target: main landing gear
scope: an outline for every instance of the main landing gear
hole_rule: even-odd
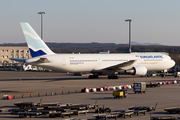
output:
[[[162,72],[161,77],[166,77],[166,75],[167,74],[163,73]]]
[[[98,78],[100,77],[97,75],[89,75],[89,79]]]
[[[116,75],[110,75],[109,74],[108,79],[118,79],[118,76]]]
[[[167,70],[163,70],[162,74],[161,72],[161,77],[166,77],[167,73]]]
[[[116,75],[110,75],[109,74],[108,79],[118,79],[118,76]],[[100,77],[97,75],[89,75],[89,79],[95,79]]]

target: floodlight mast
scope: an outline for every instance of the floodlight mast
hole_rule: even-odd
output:
[[[124,20],[127,22],[129,22],[129,53],[131,53],[131,21],[133,20],[129,19]]]
[[[43,41],[43,14],[45,14],[45,12],[38,12],[38,14],[41,14],[41,38]]]

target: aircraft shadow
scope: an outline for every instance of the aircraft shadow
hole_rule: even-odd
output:
[[[107,94],[113,94],[111,93],[103,93],[97,92],[99,93],[93,93],[91,94],[96,95]]]
[[[39,79],[35,78],[34,79],[32,78],[26,79],[28,78],[24,79],[23,78],[19,79],[0,79],[0,81],[35,81],[40,80],[38,81],[42,80],[45,80],[45,82],[58,81],[73,80],[94,80],[92,81],[98,80],[102,80],[106,79],[109,80],[106,78],[102,78],[94,79],[90,79],[87,77],[80,77],[76,78],[37,78]],[[112,79],[115,80],[120,80],[121,78],[117,79]]]
[[[54,81],[58,81],[71,80],[90,80],[87,78],[41,78],[39,79],[0,79],[0,81],[21,81],[19,80],[24,81],[34,81],[41,80]],[[95,79],[94,78],[94,80],[95,80]]]
[[[18,108],[15,106],[1,106],[0,108]]]
[[[91,100],[106,100],[115,99],[112,97],[103,97],[99,96],[99,98],[97,95],[97,98],[91,98]]]

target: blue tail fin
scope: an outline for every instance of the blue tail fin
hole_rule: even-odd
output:
[[[54,54],[44,42],[37,34],[33,29],[28,23],[21,23],[21,25],[24,35],[30,51],[32,57],[35,57],[45,55]]]

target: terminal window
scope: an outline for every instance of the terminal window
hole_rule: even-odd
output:
[[[4,56],[1,56],[1,58],[4,58]]]
[[[21,58],[24,58],[24,55],[21,55]]]
[[[4,52],[4,50],[1,50],[1,52]]]

